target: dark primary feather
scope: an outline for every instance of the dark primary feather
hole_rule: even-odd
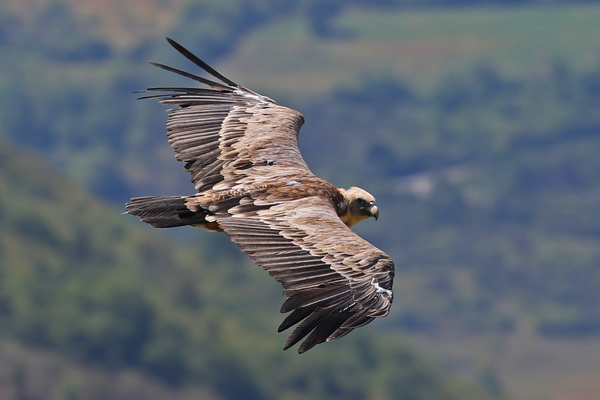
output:
[[[229,90],[229,87],[221,84],[198,76],[166,65],[159,63],[150,61],[150,64],[165,70],[172,72],[208,85],[214,89],[225,90]]]
[[[152,197],[135,198],[126,206],[128,212],[157,227],[163,227],[197,224],[213,229],[221,229],[257,264],[263,267],[283,286],[286,299],[281,308],[281,313],[289,313],[279,327],[279,332],[295,326],[284,346],[284,350],[303,340],[298,350],[301,354],[319,343],[336,339],[388,312],[392,301],[393,263],[389,256],[358,236],[339,219],[338,210],[344,200],[341,192],[331,184],[313,175],[300,154],[297,137],[304,120],[299,112],[279,105],[271,99],[238,85],[215,70],[175,41],[168,39],[169,43],[184,56],[213,77],[215,81],[158,63],[152,65],[199,82],[210,88],[151,88],[147,91],[159,93],[144,97],[158,99],[161,103],[170,106],[167,133],[169,142],[176,154],[176,159],[183,162],[198,193],[192,196]]]
[[[181,45],[172,39],[167,37],[167,40],[174,48],[191,61],[210,74],[231,86],[238,86],[238,85],[218,72],[199,58]]]

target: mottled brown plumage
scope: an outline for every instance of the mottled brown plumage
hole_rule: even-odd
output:
[[[301,114],[237,84],[220,74],[176,42],[167,39],[178,51],[221,82],[216,82],[160,64],[152,64],[195,80],[212,88],[152,88],[147,90],[163,92],[152,97],[171,107],[167,124],[169,142],[175,151],[177,160],[184,162],[198,193],[188,196],[155,196],[134,198],[127,205],[127,212],[156,227],[169,227],[191,225],[224,232],[248,255],[283,285],[285,300],[280,312],[290,313],[279,327],[279,332],[297,325],[284,345],[284,350],[304,339],[298,350],[301,354],[319,343],[339,338],[378,317],[387,315],[392,301],[393,263],[389,256],[354,233],[349,227],[369,217],[379,217],[379,212],[373,196],[360,188],[339,189],[314,175],[303,160],[298,145],[298,132],[304,121]]]

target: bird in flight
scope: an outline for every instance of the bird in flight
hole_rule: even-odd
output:
[[[167,128],[168,141],[176,154],[176,159],[184,163],[196,190],[196,194],[180,196],[150,196],[133,198],[126,206],[126,212],[157,228],[164,228],[191,225],[225,233],[249,257],[282,284],[285,300],[281,308],[281,313],[289,313],[279,327],[279,332],[296,325],[284,345],[284,350],[303,340],[297,351],[303,353],[318,344],[340,338],[355,329],[388,314],[393,299],[392,288],[394,265],[390,257],[351,230],[351,226],[370,217],[379,218],[379,210],[374,197],[365,190],[355,187],[340,189],[313,174],[301,156],[298,144],[298,134],[304,120],[300,113],[235,83],[218,72],[175,41],[166,39],[178,52],[216,79],[211,80],[162,64],[151,62],[155,66],[192,79],[206,86],[202,88],[163,87],[146,89],[159,94],[146,96],[170,107]]]

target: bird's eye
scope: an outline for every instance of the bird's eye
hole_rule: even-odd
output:
[[[357,202],[359,205],[363,205],[367,203],[366,202],[364,199],[360,198],[359,199],[358,197]]]

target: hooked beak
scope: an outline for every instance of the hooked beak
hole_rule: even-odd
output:
[[[377,221],[379,217],[379,211],[378,207],[375,203],[371,203],[369,207],[369,211],[372,217],[374,217]]]

